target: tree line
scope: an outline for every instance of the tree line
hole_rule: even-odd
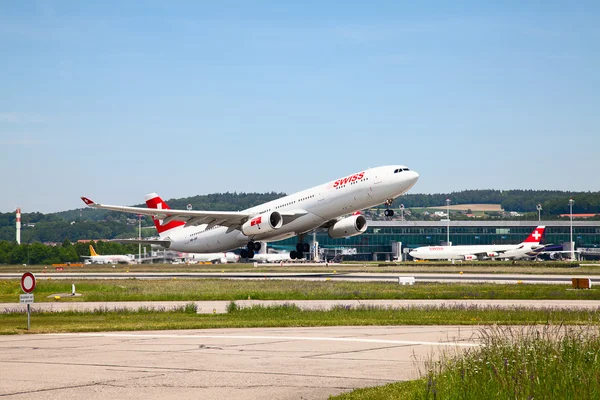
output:
[[[104,242],[72,243],[68,240],[64,240],[62,244],[54,246],[47,245],[37,242],[30,244],[22,244],[20,245],[13,241],[3,241],[0,241],[0,264],[11,264],[46,265],[71,262],[71,263],[82,262],[86,259],[81,256],[90,256],[89,246],[92,245],[99,255],[118,254],[138,254],[138,245],[134,244],[122,244],[111,242]],[[146,251],[150,251],[149,246]]]
[[[529,212],[537,212],[536,205],[541,204],[544,215],[556,216],[570,212],[568,203],[570,198],[574,199],[573,213],[600,213],[600,192],[576,192],[541,190],[466,190],[458,192],[431,194],[407,194],[395,200],[394,206],[398,207],[400,204],[404,204],[405,208],[418,207],[438,207],[446,205],[446,199],[450,199],[452,205],[469,204],[500,204],[505,211],[513,211],[522,213]]]

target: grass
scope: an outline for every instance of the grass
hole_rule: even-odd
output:
[[[600,300],[600,290],[572,290],[570,285],[546,284],[528,284],[514,285],[487,283],[420,283],[410,286],[404,286],[391,282],[314,281],[288,280],[173,279],[159,280],[140,280],[136,279],[114,280],[82,280],[78,281],[38,279],[34,295],[36,302],[53,302],[55,293],[71,293],[71,283],[75,284],[77,293],[84,294],[80,297],[63,297],[60,301],[106,302],[113,301],[191,301],[214,300],[238,300],[250,298],[256,300],[301,300],[396,299],[531,299]],[[0,280],[0,302],[18,302],[21,292],[19,280]]]
[[[490,329],[482,329],[483,346],[467,350],[459,356],[443,354],[439,360],[428,360],[422,379],[396,383],[380,387],[362,389],[330,398],[337,400],[425,399],[523,399],[600,399],[600,330],[598,326],[581,328],[561,325],[540,327],[517,328],[513,327],[497,327]]]
[[[510,325],[541,324],[559,321],[569,325],[600,324],[600,310],[569,310],[547,309],[543,310],[523,307],[509,308],[466,306],[407,307],[398,309],[375,307],[340,307],[327,311],[317,310],[303,311],[293,305],[270,307],[257,306],[250,308],[239,308],[232,302],[226,314],[195,314],[194,306],[190,305],[170,311],[160,311],[143,308],[135,311],[126,310],[112,311],[100,309],[90,312],[78,312],[70,311],[58,313],[46,312],[33,312],[31,318],[32,333],[156,330],[222,328],[343,326],[428,325],[477,325],[500,324]],[[26,316],[24,311],[0,314],[0,334],[10,334],[25,333]]]

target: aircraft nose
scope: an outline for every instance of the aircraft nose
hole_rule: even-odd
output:
[[[417,182],[419,178],[419,174],[415,171],[411,171],[407,171],[410,173],[408,180],[409,178],[410,185],[411,187]]]

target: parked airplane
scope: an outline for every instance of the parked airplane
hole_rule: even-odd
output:
[[[261,250],[259,241],[272,242],[299,235],[296,251],[289,252],[292,259],[301,258],[309,251],[309,244],[304,242],[305,234],[317,228],[327,229],[331,238],[349,237],[364,233],[367,228],[366,218],[357,211],[384,203],[389,207],[394,199],[405,193],[417,182],[419,175],[403,166],[384,166],[366,170],[241,211],[213,211],[173,210],[155,193],[146,196],[147,208],[118,206],[98,204],[86,197],[81,198],[90,207],[152,216],[161,240],[143,240],[142,243],[157,244],[172,250],[197,253],[227,251],[246,245],[240,254],[244,258],[253,258],[254,252]],[[139,243],[138,239],[129,239],[127,243]],[[386,216],[392,216],[394,211],[387,209]]]
[[[291,261],[290,252],[286,252],[284,253],[255,253],[253,257],[249,260],[254,261],[261,263],[274,263]]]
[[[134,260],[130,256],[124,255],[101,255],[97,254],[95,250],[91,244],[89,247],[90,252],[90,256],[82,256],[83,258],[87,258],[86,263],[106,264],[117,263],[132,263]]]
[[[524,242],[517,245],[490,245],[444,246],[429,246],[417,248],[409,252],[410,256],[416,259],[437,260],[451,259],[458,260],[472,260],[492,258],[505,259],[514,259],[527,258],[535,255],[537,250],[546,247],[539,244],[544,232],[546,226],[538,226],[527,238]]]
[[[234,253],[230,252],[223,252],[219,253],[188,253],[185,257],[186,260],[194,262],[200,262],[223,263],[221,264],[230,263],[234,263],[239,261],[240,256]]]

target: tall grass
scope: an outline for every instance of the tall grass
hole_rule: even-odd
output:
[[[561,325],[546,325],[525,327],[497,327],[482,329],[482,347],[468,349],[460,355],[443,354],[439,360],[431,360],[426,363],[423,378],[416,381],[397,383],[378,388],[361,389],[333,398],[338,399],[382,399],[395,398],[418,399],[458,399],[462,400],[497,399],[600,399],[600,330],[598,325],[585,327],[573,327]]]

